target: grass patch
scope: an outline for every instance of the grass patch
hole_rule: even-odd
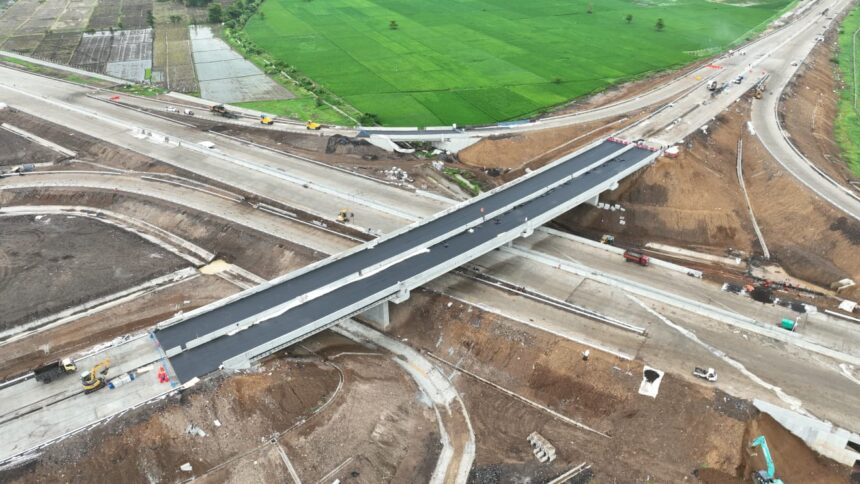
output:
[[[834,128],[836,140],[842,151],[842,157],[848,165],[854,175],[860,176],[860,110],[860,84],[857,77],[860,72],[860,7],[856,7],[842,22],[838,41],[839,51],[836,58],[844,85],[840,93],[837,116]]]
[[[444,168],[443,173],[452,179],[460,187],[473,196],[479,195],[482,191],[481,185],[475,178],[471,172],[454,168]]]
[[[120,92],[141,96],[150,97],[154,97],[160,94],[167,93],[166,89],[158,87],[139,84],[129,84],[117,87],[113,90]]]
[[[110,87],[112,83],[99,79],[77,74],[62,70],[48,67],[17,58],[5,56],[0,56],[0,62],[12,64],[31,72],[80,84],[96,87]]]
[[[306,121],[310,120],[326,124],[349,125],[354,124],[352,121],[327,106],[317,106],[314,98],[307,97],[284,100],[239,102],[231,104],[241,107],[260,111],[264,113]]]
[[[793,0],[764,0],[757,2],[713,2],[706,0],[677,0],[670,2],[631,2],[627,0],[529,0],[498,0],[491,2],[452,0],[417,2],[413,0],[336,0],[316,1],[266,0],[246,25],[244,32],[255,47],[310,79],[364,113],[375,113],[387,125],[419,125],[480,124],[521,118],[618,83],[681,66],[742,41],[793,4]],[[665,24],[661,32],[656,27],[659,17]]]

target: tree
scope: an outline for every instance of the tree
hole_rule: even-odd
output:
[[[259,18],[262,20],[266,19],[265,18],[265,16],[264,12],[260,11],[258,14]]]
[[[209,6],[208,13],[209,23],[218,23],[222,22],[223,18],[223,10],[221,4],[215,3]]]
[[[154,27],[155,21],[154,15],[153,14],[151,10],[147,10],[146,16],[147,18],[147,23],[150,27]]]
[[[588,14],[592,14],[593,12],[593,6],[591,2],[589,2],[587,8],[587,12]]]
[[[389,24],[389,29],[392,30],[397,30],[399,27],[398,23],[394,20],[391,20]]]
[[[658,31],[660,31],[664,30],[665,26],[664,20],[662,18],[658,18],[655,25],[655,29]]]
[[[176,24],[180,23],[182,20],[182,16],[180,15],[170,15],[170,17],[169,18],[171,23]]]
[[[125,27],[124,26],[122,22],[118,22],[117,27],[120,31],[121,30]]]
[[[633,15],[631,14],[627,14],[625,18],[627,24],[628,24],[632,23],[633,19]]]

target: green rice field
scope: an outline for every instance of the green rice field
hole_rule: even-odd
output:
[[[840,93],[837,118],[835,125],[835,137],[842,150],[842,156],[856,176],[860,176],[860,84],[857,77],[860,72],[860,7],[856,7],[845,19],[842,24],[838,40],[839,48],[838,60],[845,87]]]
[[[646,74],[683,65],[745,39],[792,4],[792,0],[739,1],[675,0],[598,0],[265,0],[258,14],[247,22],[245,31],[251,40],[273,57],[286,62],[365,113],[376,113],[384,125],[418,126],[483,124],[524,118],[567,101]],[[657,18],[663,18],[664,29],[656,29]]]

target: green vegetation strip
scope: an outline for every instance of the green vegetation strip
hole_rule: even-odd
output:
[[[444,168],[443,173],[450,177],[455,183],[467,192],[474,196],[478,195],[482,192],[481,187],[478,181],[474,179],[474,176],[471,172],[454,168]]]
[[[836,139],[842,151],[842,157],[856,176],[860,176],[860,110],[858,110],[858,97],[860,97],[860,82],[857,77],[860,70],[860,27],[860,7],[857,7],[845,18],[840,29],[838,42],[839,52],[835,60],[839,65],[844,86],[840,93],[837,117],[834,129]]]
[[[257,15],[248,18],[243,32],[254,47],[297,74],[313,80],[310,89],[321,88],[364,113],[373,113],[386,125],[423,126],[455,124],[478,124],[524,118],[608,86],[686,64],[742,41],[793,4],[792,0],[735,1],[675,0],[668,2],[617,0],[492,0],[438,0],[423,2],[412,0],[264,0]]]
[[[0,56],[0,62],[16,65],[25,70],[46,76],[65,80],[81,84],[97,87],[108,87],[113,84],[103,80],[77,74],[70,72],[33,63],[17,58],[5,56]]]

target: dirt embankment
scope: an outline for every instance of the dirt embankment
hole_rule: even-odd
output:
[[[563,127],[523,133],[488,137],[458,153],[459,160],[466,165],[483,169],[512,170],[504,176],[503,181],[511,180],[523,174],[525,168],[535,169],[576,150],[599,138],[604,137],[632,121],[627,118],[615,118]]]
[[[838,111],[839,91],[843,88],[838,66],[831,61],[836,54],[837,29],[831,29],[825,36],[825,40],[818,43],[800,67],[796,75],[785,89],[783,98],[780,104],[780,119],[792,142],[807,158],[832,177],[846,184],[851,181],[860,182],[841,158],[841,151],[834,138],[834,122]]]
[[[105,425],[72,437],[48,448],[39,459],[22,468],[0,473],[0,480],[7,482],[143,482],[171,482],[201,474],[213,467],[259,446],[275,433],[283,431],[312,414],[314,409],[330,398],[337,387],[339,378],[336,370],[320,363],[296,363],[280,361],[258,372],[206,381],[176,397],[134,411]],[[186,430],[190,424],[198,427],[206,433],[205,437],[189,434]],[[193,472],[182,472],[179,467],[186,462],[192,464]]]
[[[426,482],[434,468],[440,446],[435,414],[419,397],[419,390],[401,367],[386,354],[366,354],[368,350],[338,336],[323,333],[303,343],[320,357],[301,348],[291,349],[291,356],[279,355],[254,372],[205,380],[178,396],[133,411],[96,428],[48,447],[38,459],[20,468],[0,472],[1,482],[176,482],[194,477],[207,482],[290,482],[287,458],[302,482],[331,482],[339,478],[343,483]],[[191,425],[205,432],[205,436],[188,433]],[[185,463],[191,464],[191,472],[179,469]]]
[[[860,258],[856,257],[860,242],[860,225],[823,202],[780,167],[747,128],[751,98],[747,97],[737,103],[708,126],[707,134],[699,131],[687,138],[677,159],[660,158],[656,164],[623,181],[619,189],[602,194],[601,201],[620,204],[626,211],[611,211],[583,205],[557,219],[556,223],[569,230],[595,238],[605,233],[612,234],[624,245],[641,246],[649,242],[661,242],[722,255],[730,248],[750,253],[761,253],[737,176],[737,140],[744,139],[743,174],[754,212],[772,256],[791,276],[825,287],[845,276],[860,281]],[[858,297],[860,291],[846,292],[844,297]]]
[[[842,278],[860,279],[860,223],[837,210],[805,187],[773,160],[756,138],[749,137],[745,142],[745,178],[755,213],[773,257],[791,275],[824,287]],[[843,297],[860,298],[860,290],[853,288],[841,293]]]
[[[743,478],[748,428],[757,411],[749,404],[711,388],[666,375],[656,399],[637,394],[643,371],[642,362],[622,360],[593,350],[587,362],[581,356],[586,347],[430,292],[415,292],[409,302],[392,308],[393,333],[421,350],[611,436],[607,438],[563,422],[443,363],[464,399],[477,438],[477,455],[471,478],[472,482],[509,482],[529,476],[553,477],[582,462],[592,463],[597,482],[685,482],[695,470],[712,469],[726,477]],[[538,464],[525,437],[535,430],[556,446],[558,458],[553,464]],[[792,483],[793,471],[788,467],[784,476]],[[847,470],[836,466],[840,473],[847,475]],[[779,436],[772,445],[781,445]]]
[[[737,141],[744,128],[743,114],[733,108],[710,124],[707,135],[699,131],[692,135],[676,159],[660,158],[657,163],[624,180],[618,190],[601,194],[601,201],[621,205],[626,211],[609,211],[584,204],[556,220],[561,226],[595,237],[608,233],[630,245],[642,245],[650,241],[700,248],[708,248],[721,254],[729,247],[749,252],[755,248],[755,239],[736,174]]]

